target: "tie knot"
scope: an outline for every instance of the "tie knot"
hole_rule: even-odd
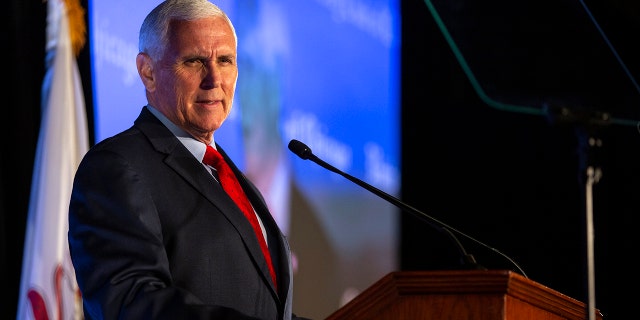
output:
[[[223,160],[223,159],[220,153],[212,147],[213,146],[208,145],[203,159],[202,162],[215,168],[219,168],[220,164]]]

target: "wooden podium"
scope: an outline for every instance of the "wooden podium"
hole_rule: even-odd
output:
[[[391,272],[372,285],[344,306],[329,316],[326,320],[357,320],[361,319],[374,320],[424,320],[458,319],[489,320],[524,320],[589,319],[586,304],[551,289],[514,272],[506,270],[447,270],[445,271],[413,271]],[[596,309],[596,319],[602,320],[602,314]]]

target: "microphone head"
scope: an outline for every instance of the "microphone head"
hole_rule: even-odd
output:
[[[288,148],[294,153],[304,160],[309,159],[312,154],[312,152],[310,148],[306,145],[298,140],[293,139],[288,143]]]

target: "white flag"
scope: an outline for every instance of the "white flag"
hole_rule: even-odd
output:
[[[76,283],[74,270],[70,260],[67,238],[68,224],[68,209],[74,174],[82,158],[88,149],[88,134],[85,105],[81,81],[71,40],[68,11],[63,0],[48,0],[46,59],[46,72],[42,88],[42,117],[33,172],[27,224],[26,228],[21,283],[17,319],[56,320],[82,319],[81,297]]]

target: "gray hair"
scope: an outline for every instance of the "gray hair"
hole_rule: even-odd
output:
[[[157,6],[147,15],[142,24],[139,33],[139,51],[146,53],[155,59],[160,56],[163,50],[168,44],[169,23],[174,20],[193,20],[210,17],[222,17],[227,21],[233,32],[237,47],[237,37],[235,29],[232,23],[224,11],[214,4],[206,0],[168,0],[162,2]]]

